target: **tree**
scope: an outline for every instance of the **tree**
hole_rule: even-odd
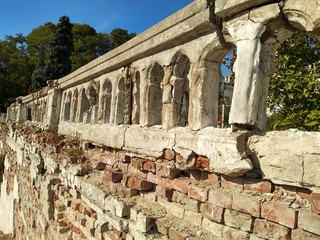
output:
[[[50,43],[53,39],[56,29],[56,25],[50,22],[48,22],[43,25],[41,25],[38,27],[34,29],[28,34],[27,39],[27,49],[30,59],[34,62],[35,66],[39,61],[41,59],[45,64],[48,60],[48,55]]]
[[[97,33],[95,29],[90,26],[86,24],[73,24],[73,34],[74,50],[71,55],[72,69],[73,71],[105,53],[111,50],[111,40],[108,34],[102,33]]]
[[[5,40],[0,41],[0,110],[5,112],[5,108],[19,96],[26,95],[30,85],[30,79],[32,71],[32,65],[28,57],[26,47],[26,38],[22,34],[18,34],[15,36],[6,36]]]
[[[73,43],[72,24],[67,16],[62,16],[59,20],[53,39],[50,43],[49,47],[48,58],[48,62],[45,67],[44,71],[46,75],[47,80],[57,79],[62,77],[66,75],[71,72],[71,64],[70,57],[73,50]]]
[[[275,62],[277,69],[270,82],[270,87],[268,99],[268,106],[272,114],[269,119],[268,124],[268,129],[281,130],[291,128],[297,128],[301,130],[314,131],[320,131],[320,44],[318,40],[314,39],[307,33],[298,32],[282,44],[277,50],[275,58]]]
[[[112,43],[112,49],[113,49],[119,46],[136,36],[136,33],[131,33],[129,34],[127,30],[119,28],[116,28],[112,30],[110,34]]]

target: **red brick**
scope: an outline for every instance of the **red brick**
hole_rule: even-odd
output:
[[[169,161],[158,161],[154,164],[156,164],[156,174],[161,177],[172,179],[179,177],[181,173],[181,170],[177,169],[174,164],[173,162]]]
[[[184,179],[175,179],[172,181],[172,185],[173,189],[174,189],[185,194],[189,193],[188,192],[188,190],[190,182]]]
[[[136,169],[141,170],[143,169],[143,165],[146,161],[147,163],[147,160],[142,158],[133,157],[132,156],[130,165]]]
[[[136,168],[131,164],[129,164],[128,167],[128,173],[134,174],[136,176],[141,178],[145,178],[147,177],[147,173],[143,172],[140,170]]]
[[[202,172],[201,176],[201,180],[209,184],[214,185],[215,185],[219,183],[220,186],[220,176],[217,175],[213,173],[203,172]]]
[[[302,229],[293,229],[292,232],[291,236],[291,240],[319,240],[320,238],[320,236],[318,235],[317,235],[303,231]]]
[[[149,172],[148,174],[147,172],[147,181],[151,182],[155,184],[159,184],[159,179],[160,177],[154,174]]]
[[[198,156],[196,160],[196,167],[199,168],[204,168],[208,169],[210,165],[210,160],[206,157],[202,156]]]
[[[106,170],[105,173],[105,178],[109,181],[116,183],[121,182],[123,175],[123,173],[121,172],[116,172],[113,170]]]
[[[261,193],[271,193],[273,189],[273,188],[272,184],[268,181],[264,180],[248,179],[244,179],[244,190],[253,191]]]
[[[128,168],[129,164],[128,163],[118,162],[117,167],[123,172],[128,172]]]
[[[312,193],[311,196],[311,203],[312,211],[316,213],[320,214],[320,193]]]
[[[298,222],[298,227],[304,229],[304,230],[315,234],[320,235],[320,215],[319,215],[315,213],[309,212],[302,210],[299,211]]]
[[[224,191],[220,189],[216,189],[218,190],[210,190],[209,193],[208,202],[216,206],[222,207],[224,208],[231,209],[232,207],[232,194],[228,192]]]
[[[222,222],[223,218],[223,216],[224,208],[212,205],[213,204],[207,203],[203,203],[202,205],[201,203],[200,211],[202,215],[202,216],[212,221],[218,222]]]
[[[102,162],[98,162],[96,166],[96,169],[99,170],[104,170],[106,166],[106,163]]]
[[[311,200],[311,195],[312,191],[310,189],[304,188],[299,188],[298,186],[297,190],[297,194],[301,196],[302,198],[306,199]]]
[[[290,228],[295,228],[297,221],[297,214],[298,212],[291,208],[273,203],[267,202],[262,204],[261,209],[261,216],[266,219],[280,224],[286,226]]]
[[[210,191],[206,188],[190,184],[188,190],[188,196],[189,196],[202,202],[206,202],[208,198],[208,191]]]
[[[162,186],[161,185],[157,185],[156,188],[156,194],[157,196],[167,200],[167,201],[171,201],[172,196],[173,194],[173,190]]]
[[[249,233],[241,231],[240,230],[229,227],[225,227],[223,230],[223,239],[226,240],[248,240],[250,237]]]
[[[112,193],[113,194],[120,197],[129,198],[138,194],[138,191],[136,189],[128,188],[123,185],[119,183],[115,183],[110,185],[110,189]]]
[[[185,240],[187,239],[189,235],[183,232],[180,232],[172,228],[170,228],[169,231],[169,238],[172,240]]]
[[[224,176],[222,176],[221,179],[221,187],[225,188],[230,190],[241,191],[244,189],[243,184],[243,178],[235,178]]]
[[[255,219],[253,227],[253,233],[259,237],[261,238],[270,239],[289,239],[290,236],[290,232],[289,228],[279,225],[275,223],[270,222],[266,220],[260,219]]]
[[[175,157],[175,152],[172,150],[168,149],[164,149],[162,157],[165,159],[169,160],[173,160]]]
[[[143,164],[142,169],[145,171],[153,172],[153,174],[156,170],[156,167],[155,162],[151,161],[147,161]]]
[[[249,216],[248,214],[241,213],[237,211],[226,209],[224,213],[224,224],[231,227],[239,229],[243,231],[250,232],[252,231],[252,221],[253,219],[250,214]]]
[[[240,212],[246,213],[256,217],[260,217],[260,202],[257,198],[249,196],[245,196],[245,195],[239,193],[235,193],[233,194],[232,209],[236,210]]]
[[[143,190],[143,191],[147,190],[151,190],[153,188],[153,184],[150,182],[146,181],[146,180],[134,177],[129,177],[127,181],[127,187],[130,188],[138,190]]]

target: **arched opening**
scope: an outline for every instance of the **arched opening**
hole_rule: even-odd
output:
[[[191,129],[196,130],[211,126],[217,127],[218,125],[219,94],[219,88],[222,77],[221,68],[225,55],[235,48],[234,45],[226,43],[222,44],[220,41],[216,40],[205,47],[202,52],[199,60],[196,64],[192,66],[192,80],[190,86],[190,91],[189,124]]]
[[[77,111],[78,107],[78,91],[76,88],[73,93],[71,105],[71,115],[70,120],[71,122],[75,122],[76,120]]]
[[[270,79],[267,103],[267,130],[283,130],[291,128],[296,128],[305,131],[320,131],[320,77],[320,41],[315,38],[320,36],[314,36],[304,31],[298,31],[284,41],[277,49],[275,55],[275,64],[276,70]]]
[[[149,78],[148,95],[148,125],[161,125],[162,123],[162,90],[161,86],[164,76],[164,70],[162,66],[158,63],[154,63],[150,68],[149,73],[148,80]]]
[[[186,55],[179,52],[173,58],[169,66],[166,70],[167,72],[165,76],[164,82],[163,111],[162,115],[164,119],[163,124],[164,128],[168,129],[176,126],[180,126],[184,127],[188,125],[189,105],[189,81],[188,76],[190,68],[190,60]]]
[[[118,86],[116,95],[116,99],[115,124],[124,124],[124,119],[126,107],[125,91],[126,87],[125,84],[125,80],[122,76],[118,82]]]
[[[71,108],[71,100],[72,96],[71,92],[69,92],[66,97],[65,100],[64,105],[65,103],[64,112],[64,121],[68,121],[70,120]]]
[[[79,122],[87,122],[87,117],[90,107],[89,101],[85,93],[85,89],[82,89],[81,92],[80,109],[79,118]]]
[[[132,83],[132,90],[131,113],[131,123],[134,124],[139,124],[140,122],[140,75],[139,71],[136,71],[133,76]]]
[[[99,120],[104,123],[109,123],[110,121],[111,109],[112,91],[112,85],[111,81],[107,79],[104,83],[102,87],[101,106],[101,111],[99,116]]]

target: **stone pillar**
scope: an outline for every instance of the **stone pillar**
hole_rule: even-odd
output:
[[[218,109],[219,87],[219,83],[222,78],[220,67],[221,65],[218,63],[214,63],[211,61],[204,59],[195,66],[193,68],[191,85],[190,90],[190,103],[188,120],[190,128],[194,130],[198,130],[208,126],[216,126],[218,117]]]
[[[16,121],[19,123],[21,123],[27,120],[28,116],[28,111],[26,105],[23,103],[21,98],[17,98],[18,106],[17,112],[17,116]]]
[[[54,89],[49,89],[48,92],[47,96],[48,98],[48,115],[46,121],[46,128],[49,130],[56,132],[58,129],[59,121],[60,117],[60,113],[62,101],[62,90],[53,88]]]
[[[257,10],[253,10],[246,15],[227,24],[227,29],[237,46],[237,59],[234,66],[235,76],[235,81],[233,97],[229,118],[229,122],[235,126],[248,129],[257,128],[261,130],[265,130],[266,100],[268,92],[268,86],[270,78],[274,70],[274,47],[277,42],[275,38],[266,34],[262,37],[267,28],[267,23],[274,19],[280,15],[280,10],[278,4],[271,4]]]

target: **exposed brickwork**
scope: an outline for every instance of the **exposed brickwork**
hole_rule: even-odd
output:
[[[73,239],[144,239],[148,236],[157,239],[165,238],[172,239],[285,239],[320,239],[320,218],[318,212],[319,194],[304,188],[278,186],[272,182],[260,179],[236,178],[222,176],[205,171],[205,167],[183,171],[176,169],[174,164],[176,153],[168,151],[156,159],[114,149],[102,150],[96,147],[86,150],[88,155],[95,156],[96,164],[86,165],[87,161],[81,164],[64,161],[69,158],[62,146],[59,155],[53,155],[50,160],[46,159],[47,176],[43,176],[47,181],[40,181],[41,170],[35,162],[38,158],[32,153],[27,153],[32,157],[18,177],[20,191],[29,196],[36,207],[31,206],[24,198],[19,202],[15,201],[15,211],[22,214],[21,203],[28,211],[23,210],[24,217],[33,225],[31,233],[34,239],[39,239],[39,236],[49,236],[57,234],[61,236],[69,236]],[[4,175],[8,180],[8,193],[14,192],[14,171]],[[31,145],[40,146],[39,142],[46,138],[45,133],[41,132],[41,138],[26,140],[26,146]],[[12,150],[7,155],[10,162],[15,162],[16,154]],[[26,232],[21,228],[16,230],[16,236],[21,237]],[[56,161],[63,162],[51,170],[47,169]],[[74,144],[73,139],[64,139],[64,145]],[[30,168],[39,171],[37,175],[30,175]],[[16,226],[23,226],[23,221],[15,219]],[[28,136],[38,135],[28,132]]]

